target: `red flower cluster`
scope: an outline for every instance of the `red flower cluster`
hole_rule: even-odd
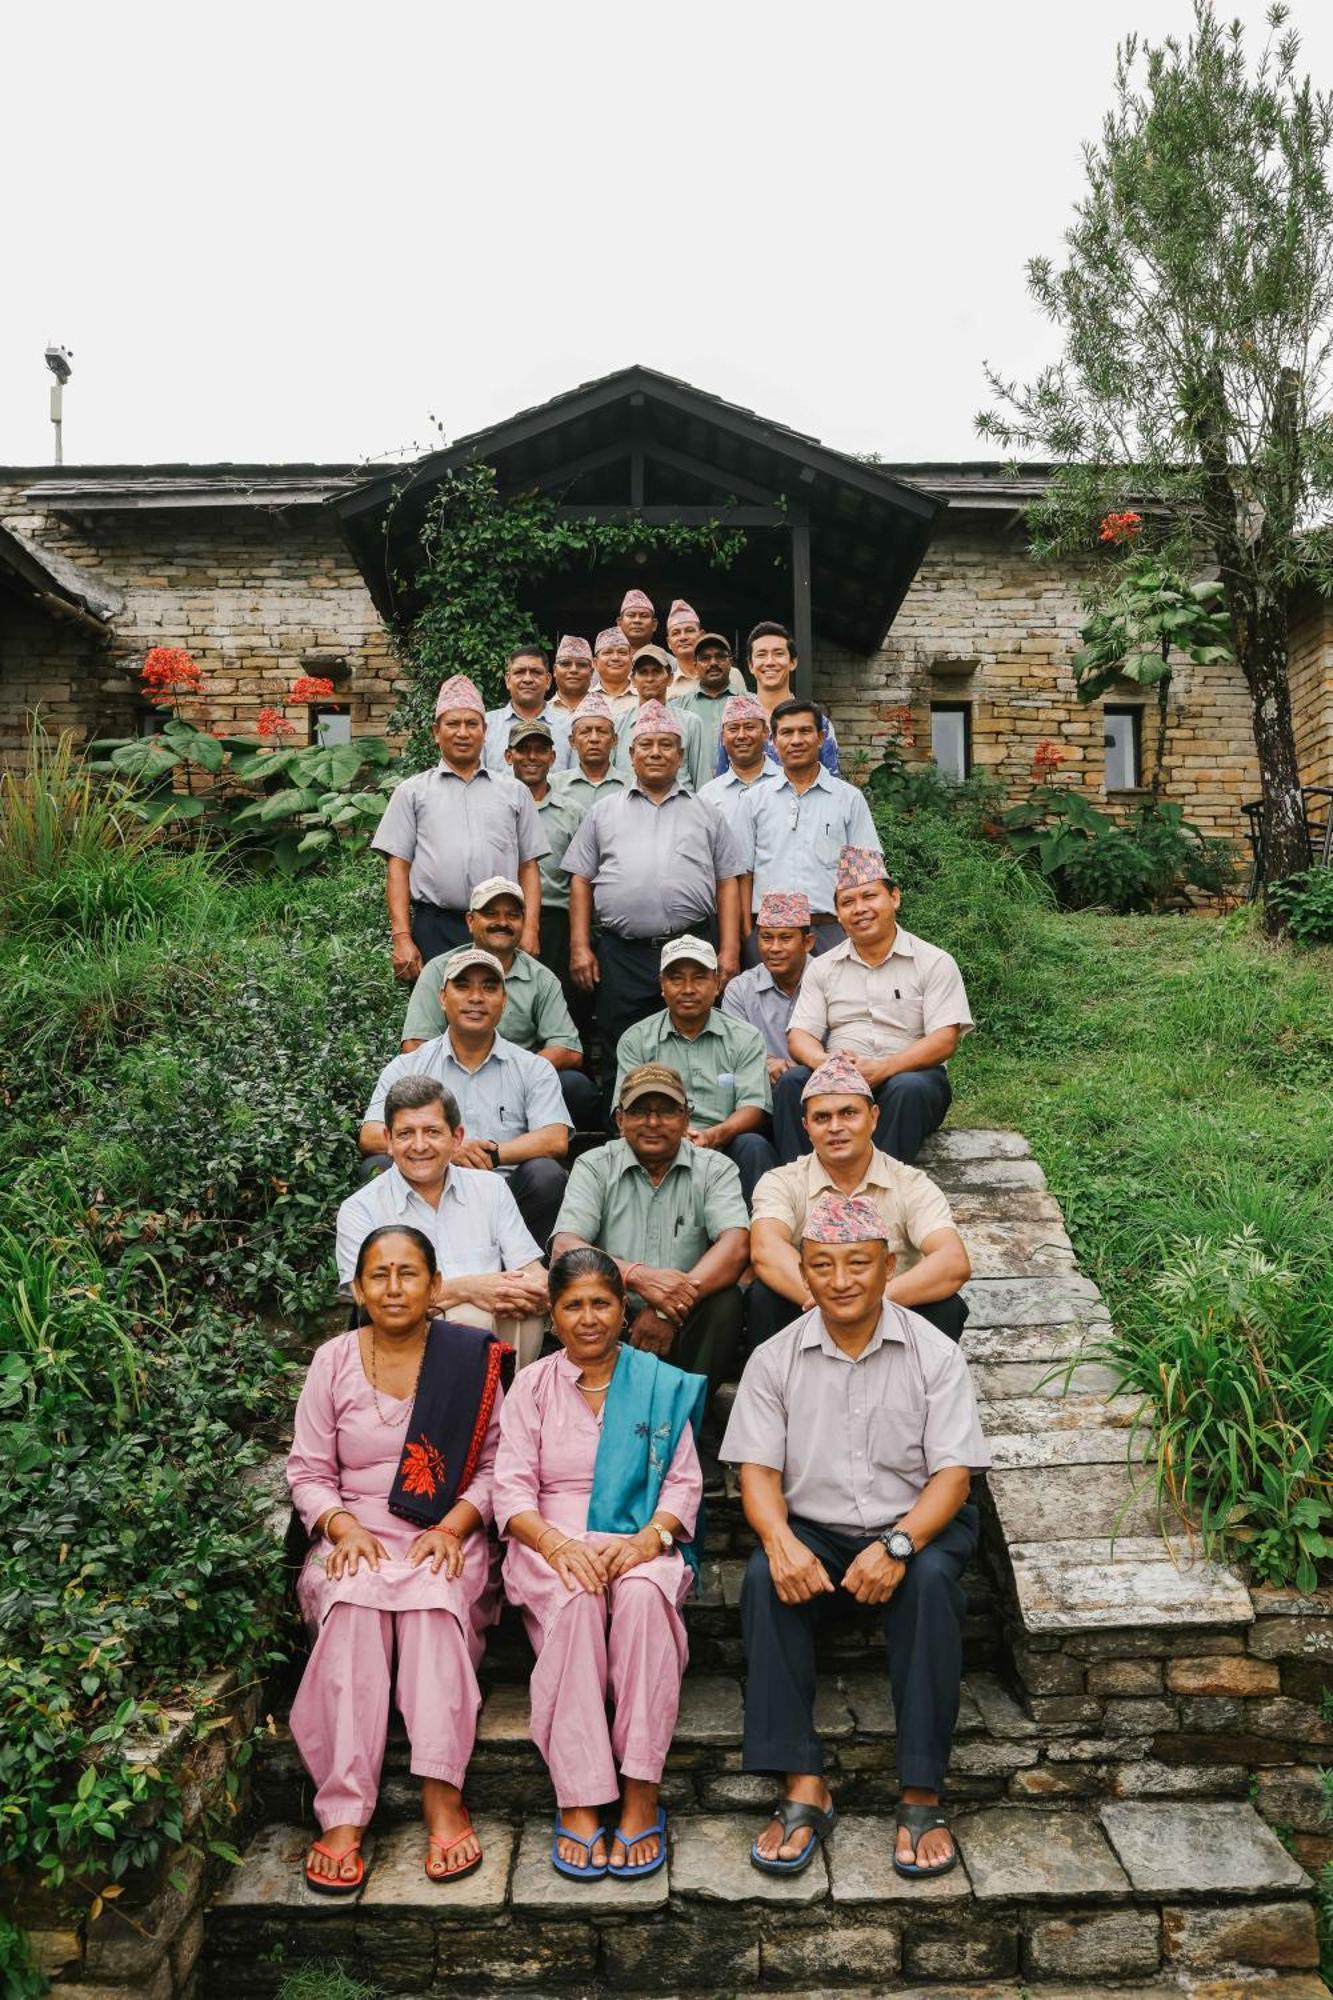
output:
[[[1034,778],[1040,779],[1056,769],[1065,759],[1065,753],[1055,742],[1048,740],[1041,740],[1036,746],[1033,759],[1032,770]]]
[[[280,710],[270,707],[264,707],[259,713],[256,724],[257,732],[261,737],[278,737],[295,734],[295,725],[290,722]]]
[[[905,746],[910,748],[915,746],[914,716],[910,706],[903,704],[887,707],[882,711],[883,717],[891,732],[899,737]]]
[[[185,649],[158,647],[150,650],[145,657],[141,671],[141,677],[146,691],[153,696],[160,697],[181,693],[197,693],[201,685],[201,670]]]
[[[335,691],[333,680],[326,677],[318,676],[300,676],[294,683],[290,691],[289,700],[298,703],[306,703],[332,697]]]
[[[1137,512],[1126,511],[1119,513],[1110,513],[1102,520],[1099,539],[1103,543],[1117,545],[1128,545],[1136,539],[1142,528],[1142,518]]]

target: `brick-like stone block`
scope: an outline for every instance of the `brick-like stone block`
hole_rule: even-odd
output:
[[[1160,1958],[1159,1920],[1155,1912],[1123,1909],[1081,1914],[1035,1918],[1028,1923],[1024,1945],[1023,1970],[1032,1977],[1086,1979],[1156,1973]]]
[[[1081,1694],[1084,1690],[1084,1667],[1081,1661],[1062,1652],[1039,1652],[1030,1647],[1019,1645],[1013,1648],[1014,1665],[1029,1695]],[[1089,1678],[1089,1692],[1107,1691],[1093,1689]],[[1142,1690],[1120,1690],[1115,1692],[1138,1692]]]
[[[1167,1907],[1163,1912],[1163,1946],[1168,1963],[1197,1972],[1218,1972],[1230,1966],[1284,1969],[1311,1969],[1319,1964],[1319,1948],[1313,1909],[1309,1902],[1296,1901],[1223,1908]]]
[[[1161,1692],[1163,1681],[1163,1665],[1159,1659],[1123,1659],[1098,1662],[1089,1665],[1086,1671],[1086,1686],[1088,1694],[1103,1697],[1140,1697],[1157,1695]]]
[[[835,1982],[880,1984],[884,1978],[897,1973],[901,1960],[901,1936],[896,1923],[876,1920],[839,1927],[823,1923],[814,1929],[787,1927],[766,1929],[760,1944],[761,1976],[766,1983],[827,1985]]]
[[[1005,1977],[1017,1971],[1019,1938],[1015,1920],[987,1920],[970,1914],[945,1927],[909,1931],[903,1946],[903,1974],[910,1978],[947,1981],[954,1983]]]
[[[1174,1728],[1177,1720],[1177,1710],[1174,1703],[1151,1699],[1116,1699],[1105,1703],[1103,1729],[1108,1736],[1141,1737]]]
[[[1258,1619],[1250,1637],[1249,1650],[1257,1658],[1270,1661],[1297,1657],[1321,1659],[1333,1663],[1333,1615],[1321,1617],[1265,1617]]]
[[[637,1992],[653,1989],[666,1979],[679,1988],[703,1987],[730,1992],[757,1982],[760,1976],[760,1943],[747,1927],[726,1922],[709,1925],[672,1926],[668,1937],[655,1925],[644,1923],[608,1926],[601,1935],[601,1966],[607,1985]]]
[[[1263,1817],[1272,1824],[1308,1833],[1331,1831],[1324,1809],[1324,1796],[1319,1769],[1312,1765],[1288,1765],[1259,1772],[1255,1777],[1256,1804]]]
[[[1172,1693],[1190,1696],[1260,1696],[1276,1694],[1280,1686],[1280,1675],[1277,1667],[1267,1660],[1240,1655],[1228,1657],[1183,1658],[1167,1662],[1166,1685]]]
[[[438,1950],[437,1981],[459,1984],[475,1994],[479,1981],[531,1986],[551,1981],[587,1980],[594,1972],[597,1953],[597,1932],[590,1923],[572,1921],[457,1927],[451,1924],[441,1927]]]

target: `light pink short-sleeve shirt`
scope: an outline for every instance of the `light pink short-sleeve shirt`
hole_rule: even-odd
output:
[[[865,963],[850,939],[808,961],[787,1030],[811,1034],[829,1053],[842,1052],[874,1059],[893,1054],[945,1026],[957,1026],[966,1033],[973,1024],[964,984],[957,963],[948,952],[898,927],[890,953],[878,967]]]

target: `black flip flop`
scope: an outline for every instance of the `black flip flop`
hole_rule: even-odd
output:
[[[898,1857],[895,1844],[893,1863],[896,1872],[909,1879],[929,1879],[946,1874],[956,1866],[958,1859],[957,1841],[949,1825],[947,1816],[939,1805],[914,1805],[899,1803],[896,1814],[896,1827],[910,1832],[914,1853],[926,1833],[939,1828],[948,1832],[953,1843],[953,1851],[946,1860],[929,1866],[902,1862]]]
[[[751,1845],[750,1863],[761,1872],[776,1875],[795,1875],[804,1871],[812,1862],[818,1847],[833,1831],[837,1820],[837,1808],[831,1805],[827,1811],[790,1800],[784,1800],[774,1808],[771,1818],[780,1821],[783,1829],[782,1845],[788,1844],[794,1832],[804,1827],[813,1828],[814,1836],[799,1856],[787,1861],[760,1855],[757,1841]]]

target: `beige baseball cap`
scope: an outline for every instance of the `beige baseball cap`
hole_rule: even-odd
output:
[[[619,1108],[626,1108],[642,1097],[653,1094],[666,1096],[683,1108],[688,1108],[688,1097],[679,1073],[672,1067],[657,1063],[647,1063],[630,1070],[622,1083],[618,1099]]]
[[[508,895],[523,905],[524,899],[523,890],[519,884],[511,879],[497,876],[482,881],[475,886],[471,894],[468,906],[469,912],[477,912],[501,896]]]
[[[685,934],[668,942],[662,949],[659,964],[659,971],[664,971],[672,964],[681,960],[688,960],[714,971],[718,970],[718,956],[714,947],[706,940],[690,934]]]
[[[492,954],[478,948],[465,948],[457,951],[448,958],[442,970],[442,984],[446,984],[462,976],[465,971],[473,967],[482,967],[496,974],[503,984],[505,980],[504,970],[498,959]]]

